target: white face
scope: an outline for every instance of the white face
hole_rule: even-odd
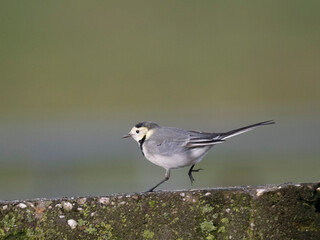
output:
[[[134,140],[138,142],[147,134],[148,130],[146,127],[141,127],[139,128],[133,127],[129,133],[129,134]]]

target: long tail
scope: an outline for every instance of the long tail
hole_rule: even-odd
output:
[[[237,135],[250,131],[258,127],[266,125],[274,124],[276,122],[273,120],[268,120],[270,121],[266,121],[258,123],[244,127],[237,129],[229,131],[224,133],[220,133],[219,135],[219,139],[222,140],[224,140]]]

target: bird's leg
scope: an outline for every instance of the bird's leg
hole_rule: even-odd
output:
[[[199,171],[204,169],[201,168],[197,169],[193,169],[195,165],[194,163],[189,170],[188,175],[190,179],[191,183],[191,185],[193,185],[194,179],[192,173],[193,172],[199,172]]]
[[[147,192],[151,192],[157,187],[166,181],[170,178],[170,169],[166,169],[165,178],[156,185],[147,191]]]

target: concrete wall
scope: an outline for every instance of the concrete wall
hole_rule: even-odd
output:
[[[199,190],[125,194],[102,197],[89,197],[54,199],[38,199],[26,201],[0,201],[0,239],[167,239],[304,239],[320,239],[320,183],[308,183],[306,184],[291,184],[207,189]]]

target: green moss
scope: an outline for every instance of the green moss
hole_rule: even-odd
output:
[[[121,216],[121,220],[123,224],[122,226],[124,227],[128,227],[127,226],[126,222],[127,220],[124,214],[122,212]]]
[[[146,213],[144,217],[147,222],[151,221],[151,219],[149,215],[149,214]]]
[[[34,221],[34,219],[33,214],[29,211],[28,210],[26,216],[27,214],[27,220],[29,223]]]
[[[138,212],[140,210],[141,202],[138,202],[136,205],[135,210],[134,208],[134,212]]]
[[[215,219],[217,219],[219,217],[219,213],[216,213],[211,216]]]
[[[146,239],[153,239],[154,235],[154,232],[153,232],[149,230],[144,230],[144,231],[142,235],[143,238]]]
[[[84,207],[83,214],[86,219],[89,215],[90,211],[90,210],[89,206],[85,203],[83,206]]]
[[[201,230],[204,232],[211,232],[216,230],[217,229],[216,225],[215,227],[212,221],[205,221],[201,223],[200,226]]]
[[[34,238],[34,234],[35,234],[32,228],[28,228],[26,231],[26,237],[30,238],[28,239],[33,239]]]
[[[45,239],[45,234],[43,229],[37,226],[35,229],[35,231],[34,235],[40,239]]]
[[[113,237],[112,230],[113,232],[113,227],[109,224],[104,224],[106,223],[102,222],[100,224],[101,229],[99,231],[99,236],[103,236],[105,240],[106,239],[111,239]],[[101,239],[103,239],[102,237]]]
[[[205,204],[202,208],[202,212],[203,214],[212,212],[214,209],[215,208],[209,205],[210,204]]]
[[[314,223],[309,224],[311,225],[305,226],[306,225],[302,226],[298,226],[298,229],[300,232],[304,232],[308,231],[306,232],[314,231],[318,231],[318,227],[315,226]]]
[[[79,219],[77,222],[79,227],[81,227],[85,225],[86,225],[86,221],[82,219]]]
[[[179,221],[179,218],[177,217],[175,217],[170,223],[169,225],[173,224]]]
[[[15,226],[16,220],[15,216],[14,215],[10,217],[9,215],[5,215],[4,219],[3,220],[3,224],[4,228],[8,228],[9,229]]]
[[[3,229],[1,227],[0,229],[0,237],[5,236],[5,233]]]
[[[97,231],[96,228],[93,227],[91,223],[85,230],[86,233],[87,231],[87,233],[92,235],[96,234]]]
[[[222,218],[221,221],[223,224],[228,224],[229,223],[229,219],[227,218]]]
[[[220,228],[219,226],[218,233],[225,233],[226,231],[225,226],[221,226]]]
[[[234,206],[232,207],[233,211],[238,212],[240,212],[240,209],[236,206]]]
[[[156,202],[155,200],[151,200],[150,202],[149,200],[149,205],[152,209],[153,207],[154,209]]]
[[[213,235],[209,234],[206,238],[208,240],[215,240],[215,237]]]
[[[55,230],[54,229],[50,229],[50,227],[45,233],[46,238],[49,239],[55,239],[57,234]]]

